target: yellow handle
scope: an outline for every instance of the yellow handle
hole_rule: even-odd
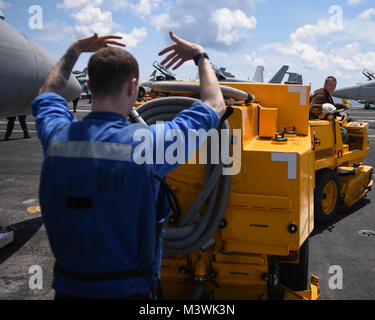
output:
[[[347,104],[350,105],[351,104],[349,100],[344,98],[343,97],[342,102],[343,104]]]

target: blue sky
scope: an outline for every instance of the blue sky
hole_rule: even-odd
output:
[[[375,4],[373,0],[234,0],[230,1],[224,0],[79,0],[0,0],[0,9],[6,17],[6,21],[59,58],[74,39],[89,35],[95,31],[101,34],[114,33],[122,34],[128,50],[133,53],[139,62],[141,70],[141,78],[145,78],[153,71],[152,62],[160,59],[156,54],[169,43],[167,30],[172,29],[179,35],[191,41],[200,43],[208,53],[213,63],[220,67],[224,66],[237,77],[243,79],[252,79],[256,66],[262,64],[265,68],[265,79],[268,81],[284,63],[290,65],[290,71],[303,73],[304,83],[312,83],[313,90],[319,88],[327,75],[334,75],[339,79],[339,86],[365,80],[361,73],[364,68],[375,69]],[[34,14],[28,12],[32,5],[38,5],[42,10],[42,29],[31,29],[29,23]],[[187,80],[196,78],[196,68],[191,62],[176,71],[177,78]],[[84,69],[91,54],[83,54],[77,63],[76,69]]]

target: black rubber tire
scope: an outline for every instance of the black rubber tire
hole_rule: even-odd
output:
[[[309,279],[308,269],[309,263],[309,238],[307,238],[301,247],[299,252],[300,258],[298,264],[290,263],[284,263],[280,264],[280,282],[288,288],[295,291],[303,291],[308,289]]]
[[[314,220],[315,224],[320,225],[328,223],[334,218],[335,218],[340,200],[340,186],[339,182],[338,177],[335,171],[329,169],[325,169],[316,173],[316,184],[314,192]],[[325,187],[329,182],[333,182],[336,184],[337,192],[336,197],[336,201],[330,213],[325,213],[322,207],[322,201],[326,195],[323,192]]]

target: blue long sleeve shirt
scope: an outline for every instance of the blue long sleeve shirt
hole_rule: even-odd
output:
[[[176,141],[187,150],[188,131],[203,129],[207,131],[217,127],[220,121],[218,114],[202,102],[194,103],[192,107],[179,113],[174,120],[150,126],[132,124],[120,114],[108,112],[92,112],[79,122],[68,109],[66,101],[55,93],[44,93],[34,100],[32,108],[36,121],[36,127],[43,149],[44,155],[39,194],[43,218],[53,254],[60,265],[67,269],[77,273],[100,273],[129,270],[147,270],[152,269],[159,273],[161,257],[161,240],[156,231],[156,224],[165,224],[167,220],[157,217],[155,205],[160,183],[154,178],[154,173],[164,176],[176,168],[180,162],[168,161],[167,151]],[[105,281],[81,281],[55,273],[53,286],[56,291],[66,294],[85,297],[116,298],[145,293],[155,284],[157,277],[147,278],[138,277]],[[189,152],[184,152],[185,161],[189,156]]]

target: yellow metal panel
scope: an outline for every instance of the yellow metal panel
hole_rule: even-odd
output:
[[[314,152],[310,151],[301,155],[301,159],[300,164],[301,168],[300,173],[300,183],[299,194],[300,194],[299,209],[296,211],[300,213],[295,218],[299,227],[299,238],[291,244],[290,250],[298,250],[300,246],[314,229],[314,199],[315,177]]]
[[[282,245],[283,244],[267,243],[263,241],[257,241],[251,242],[249,241],[227,240],[223,242],[225,243],[224,248],[225,252],[246,253],[254,253],[265,254],[285,256],[289,255],[289,248],[288,244]]]
[[[281,255],[287,255],[289,246],[292,241],[293,235],[288,232],[288,225],[294,222],[294,213],[282,212],[275,212],[260,210],[250,210],[234,208],[229,205],[225,217],[228,223],[227,227],[221,230],[222,238],[225,242],[230,241],[231,249],[238,241],[238,246],[241,246],[243,251],[238,251],[239,249],[235,249],[234,252],[241,252],[275,254],[281,250],[284,253]],[[267,251],[261,252],[266,248],[258,249],[264,245],[267,247]],[[260,246],[255,252],[253,246],[255,245]],[[243,244],[248,247],[245,249]],[[226,250],[230,252],[232,250]]]
[[[293,291],[283,286],[282,285],[283,293],[283,300],[319,300],[320,298],[319,278],[313,275],[311,277],[310,290],[300,291]]]
[[[350,122],[345,126],[348,132],[351,133],[359,133],[363,134],[365,133],[368,126],[368,123],[366,122]]]
[[[344,204],[346,207],[350,207],[366,195],[368,192],[367,188],[372,178],[372,174],[373,170],[372,167],[362,165],[355,169],[354,175],[350,175],[343,177],[344,176],[339,176],[340,184],[342,184],[342,189],[341,194],[344,200]]]
[[[315,147],[315,151],[318,152],[322,150],[328,150],[326,149],[332,150],[331,156],[334,152],[334,133],[332,125],[332,123],[328,121],[310,121],[311,127],[311,135],[313,139],[314,135],[316,140]]]
[[[259,121],[259,137],[274,137],[277,132],[278,110],[277,108],[260,108]]]
[[[261,106],[267,108],[279,108],[278,126],[277,131],[282,132],[285,127],[296,127],[297,134],[308,135],[309,127],[309,98],[311,86],[284,85],[280,84],[244,83],[224,82],[219,83],[225,85],[249,92],[256,97],[256,102],[260,103]]]
[[[247,106],[233,106],[234,112],[229,119],[229,123],[232,130],[238,129],[242,130],[242,138],[241,145],[244,146],[248,145],[250,142],[258,136],[258,113],[259,108],[258,104],[251,104]]]
[[[238,263],[253,264],[264,265],[267,263],[265,255],[255,254],[234,254],[228,253],[230,254],[217,253],[215,256],[215,261],[219,263]]]
[[[259,138],[255,139],[248,145],[244,148],[248,151],[263,151],[284,152],[303,153],[311,150],[311,138],[308,136],[304,136],[298,135],[294,137],[287,137],[288,141],[284,144],[274,144],[271,139],[263,139]]]
[[[239,207],[255,209],[271,210],[282,211],[288,211],[292,210],[292,201],[289,197],[271,196],[263,195],[245,194],[231,192],[228,202],[228,205],[234,207]]]
[[[212,262],[212,268],[216,271],[218,276],[214,279],[220,285],[231,285],[244,286],[257,285],[264,286],[266,283],[266,281],[262,280],[262,275],[268,272],[267,265],[236,264],[232,263],[222,263]]]

